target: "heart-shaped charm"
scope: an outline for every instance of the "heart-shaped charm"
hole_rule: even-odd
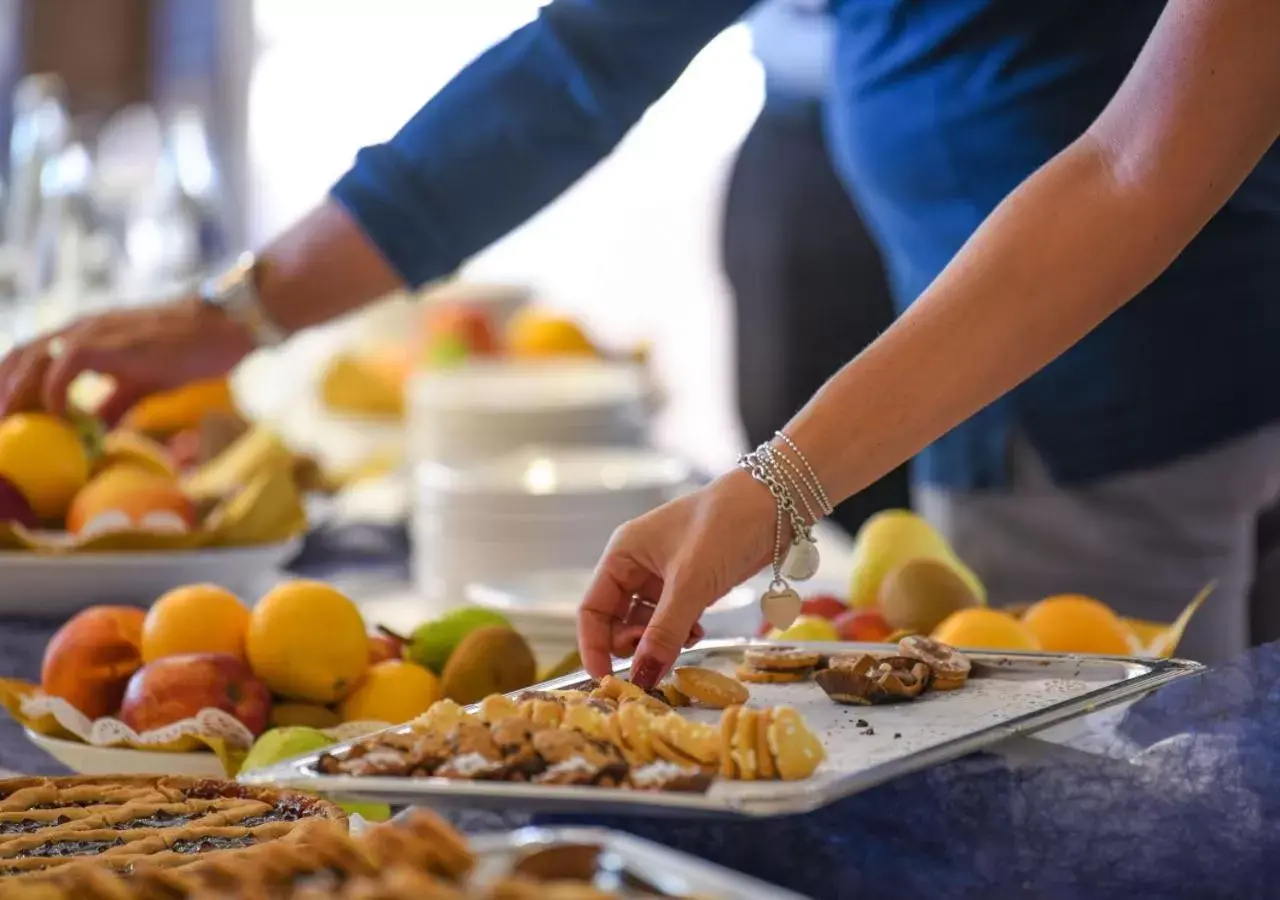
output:
[[[780,630],[784,630],[791,626],[800,614],[802,606],[800,595],[793,589],[783,583],[776,582],[761,596],[761,608],[764,619],[772,626]]]
[[[806,581],[812,578],[818,572],[820,557],[816,544],[812,541],[801,538],[792,545],[789,552],[784,566],[783,573],[788,579],[799,581]]]

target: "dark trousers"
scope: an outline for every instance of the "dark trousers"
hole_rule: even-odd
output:
[[[854,357],[893,321],[894,311],[879,254],[830,162],[825,145],[820,108],[817,103],[781,108],[767,104],[742,146],[730,177],[722,234],[722,263],[735,299],[738,408],[752,446],[767,440],[845,363]],[[907,470],[904,466],[841,505],[833,519],[851,533],[878,510],[910,506]],[[850,431],[866,425],[850,421]]]

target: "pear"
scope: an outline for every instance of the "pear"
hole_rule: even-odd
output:
[[[335,743],[334,739],[318,729],[302,726],[292,726],[272,729],[263,733],[252,746],[241,767],[240,772],[246,772],[271,766],[282,761],[321,750]]]
[[[463,607],[454,610],[435,620],[422,624],[413,632],[405,652],[405,658],[426,668],[438,675],[442,674],[450,657],[463,640],[473,632],[482,628],[496,626],[511,629],[509,620],[497,612],[478,607]]]
[[[949,566],[966,584],[981,604],[985,604],[985,589],[978,578],[955,554],[945,539],[923,518],[908,510],[894,509],[877,513],[865,522],[856,536],[850,585],[850,607],[857,609],[873,608],[878,604],[884,578],[907,561],[918,559],[936,560]]]

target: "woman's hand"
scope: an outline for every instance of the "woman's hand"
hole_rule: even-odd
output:
[[[773,497],[746,472],[735,471],[697,492],[667,504],[623,526],[615,533],[598,567],[579,613],[578,640],[584,666],[596,678],[612,671],[612,657],[636,656],[630,678],[641,687],[651,688],[671,666],[683,647],[702,636],[698,620],[708,606],[771,562],[773,552],[775,513]]]
[[[151,307],[114,311],[80,320],[62,331],[14,350],[0,362],[0,418],[16,412],[44,410],[59,416],[66,411],[68,387],[81,372],[92,371],[113,378],[114,391],[95,412],[108,423],[113,423],[135,404],[150,394],[179,387],[194,381],[226,374],[254,348],[250,336],[222,313],[191,298]]]

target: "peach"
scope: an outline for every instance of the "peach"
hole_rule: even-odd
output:
[[[406,638],[382,627],[379,627],[369,633],[369,657],[371,666],[384,661],[403,659],[405,650],[408,643]]]
[[[166,657],[139,668],[128,681],[120,711],[120,719],[137,732],[151,731],[197,715],[202,709],[216,708],[229,713],[241,722],[256,736],[267,730],[271,713],[271,697],[268,689],[243,659],[227,654],[204,653]]]
[[[423,331],[426,345],[430,347],[443,338],[451,338],[461,342],[469,354],[480,356],[493,356],[499,352],[499,342],[492,323],[485,311],[467,304],[441,305],[429,308],[425,314]]]
[[[41,684],[45,694],[62,698],[91,719],[112,715],[118,711],[129,680],[142,664],[140,649],[144,611],[130,607],[98,606],[80,612],[60,628],[47,645],[42,663]]]
[[[801,609],[801,615],[807,615],[816,616],[833,620],[843,614],[848,610],[847,604],[832,595],[823,594],[810,596],[803,601]]]
[[[96,477],[75,496],[67,515],[67,530],[81,537],[122,530],[147,530],[167,533],[188,531],[196,527],[198,520],[195,505],[174,479],[128,464],[111,467]]]
[[[878,609],[866,609],[862,610],[850,610],[835,618],[833,622],[842,641],[876,643],[885,641],[893,631],[882,614]]]

